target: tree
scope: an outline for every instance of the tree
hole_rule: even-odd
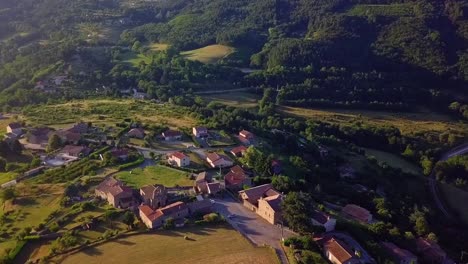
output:
[[[16,192],[14,188],[5,188],[7,189],[3,189],[0,193],[0,198],[3,202],[3,207],[5,206],[5,202],[10,200],[14,200],[16,197]]]
[[[55,134],[50,137],[48,142],[47,151],[50,152],[54,151],[60,148],[62,144],[60,137],[57,135]]]
[[[0,157],[0,171],[4,172],[6,168],[7,162],[4,158]]]
[[[311,204],[311,200],[310,196],[301,192],[290,192],[283,201],[281,205],[283,216],[289,227],[296,231],[300,233],[306,233],[310,231],[312,227],[311,223],[310,218],[312,214]]]
[[[132,212],[129,211],[125,212],[125,213],[123,217],[123,223],[125,223],[128,227],[132,228],[135,220],[135,216]]]
[[[421,156],[421,167],[422,165],[424,175],[430,175],[433,167],[433,163],[427,156],[423,156],[422,158]]]

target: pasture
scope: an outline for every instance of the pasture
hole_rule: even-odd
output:
[[[224,93],[215,93],[208,95],[203,95],[202,98],[207,102],[217,102],[229,106],[237,107],[242,108],[254,108],[258,106],[258,101],[262,98],[256,94],[245,92],[228,92]]]
[[[366,155],[375,157],[376,158],[378,162],[384,162],[390,166],[395,168],[399,168],[403,171],[409,173],[411,173],[417,175],[421,175],[422,172],[420,168],[404,159],[394,154],[378,150],[365,148]]]
[[[421,132],[430,132],[441,133],[450,130],[465,133],[468,129],[466,124],[459,123],[451,119],[445,115],[433,113],[397,113],[381,111],[354,110],[334,109],[314,109],[294,107],[279,107],[278,111],[283,114],[293,116],[330,123],[340,124],[344,124],[358,121],[372,125],[379,126],[393,126],[399,129],[404,134],[413,134]]]
[[[210,45],[202,48],[189,51],[182,52],[181,55],[185,56],[189,60],[199,61],[203,63],[212,64],[216,63],[220,60],[236,51],[233,47],[222,45]]]
[[[115,177],[127,184],[127,185],[137,189],[145,185],[154,184],[161,184],[168,187],[177,186],[175,185],[184,186],[190,186],[194,183],[188,176],[187,172],[182,171],[170,168],[165,166],[158,165],[144,168],[145,169],[138,168],[131,171],[124,171],[116,174]]]
[[[216,227],[203,227],[185,228],[173,231],[158,231],[157,233],[137,235],[115,240],[95,247],[89,248],[77,253],[61,259],[57,259],[54,263],[86,263],[90,264],[99,263],[112,263],[116,264],[125,263],[138,263],[142,264],[151,263],[177,263],[181,264],[196,263],[222,263],[229,264],[240,263],[265,264],[278,263],[278,260],[274,253],[274,251],[268,248],[258,248],[253,246],[238,233],[230,227],[226,226],[220,226]],[[185,235],[189,239],[184,239]]]

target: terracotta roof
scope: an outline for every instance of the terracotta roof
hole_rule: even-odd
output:
[[[182,202],[177,202],[169,205],[165,207],[155,210],[151,209],[148,205],[143,205],[139,206],[140,211],[149,219],[153,221],[165,215],[169,215],[174,213],[188,208],[186,204]]]
[[[194,127],[195,131],[198,133],[207,133],[208,129],[205,127]]]
[[[182,136],[182,133],[179,131],[172,130],[168,130],[164,132],[163,131],[163,136],[166,137],[171,137]]]
[[[196,182],[209,181],[211,180],[211,178],[207,172],[205,171],[200,173],[199,173],[196,178]]]
[[[215,163],[221,160],[230,161],[231,161],[227,156],[216,153],[207,153],[207,159],[213,163]]]
[[[314,210],[311,217],[316,221],[320,223],[320,224],[324,224],[328,222],[330,216],[327,214],[323,212],[316,210]]]
[[[215,182],[217,183],[207,183],[207,189],[209,194],[214,194],[218,193],[221,189],[221,186],[219,182]]]
[[[184,203],[179,201],[171,204],[165,207],[158,209],[160,211],[165,215],[175,213],[175,212],[183,210],[187,208],[187,205]]]
[[[243,130],[239,132],[239,135],[245,138],[249,138],[249,137],[253,138],[254,136],[254,134],[246,130]]]
[[[389,253],[400,260],[411,259],[416,259],[417,257],[413,254],[407,250],[399,248],[399,247],[394,244],[390,242],[382,242],[383,247],[388,250]]]
[[[177,158],[181,160],[187,157],[188,157],[188,156],[181,152],[175,152],[169,155],[172,157],[173,157]]]
[[[234,155],[240,154],[246,151],[247,149],[247,147],[243,146],[239,146],[234,148],[231,150],[231,153],[236,154]]]
[[[268,198],[264,198],[264,202],[265,200],[275,212],[277,212],[281,211],[282,194],[278,194],[277,195],[266,197]]]
[[[131,188],[128,187],[123,185],[123,183],[117,180],[112,177],[109,177],[99,184],[97,188],[96,189],[102,192],[111,194],[114,197],[122,193],[127,193],[129,194],[133,192]]]
[[[160,217],[164,215],[163,214],[160,210],[157,210],[155,211],[148,206],[146,205],[141,205],[140,207],[139,205],[139,209],[150,221],[154,221]]]
[[[323,245],[324,249],[334,256],[340,263],[344,263],[350,260],[354,257],[354,254],[348,246],[343,242],[334,238],[330,238],[325,241]]]
[[[369,217],[371,216],[370,212],[366,209],[354,204],[347,204],[342,210],[342,212],[358,220],[363,222],[367,222]]]
[[[272,196],[280,194],[280,193],[273,189],[272,185],[270,184],[265,184],[263,185],[262,185],[245,190],[238,192],[242,195],[246,197],[248,201],[252,204],[256,204],[260,198],[265,197]]]
[[[144,198],[151,199],[153,199],[159,195],[164,194],[166,193],[166,189],[165,186],[157,184],[153,185],[147,185],[140,188],[140,192]]]
[[[236,165],[237,166],[232,167],[230,171],[226,174],[224,178],[226,183],[226,185],[235,185],[244,182],[247,177],[246,173],[245,172],[240,166]]]
[[[16,123],[10,123],[8,126],[12,129],[17,129],[22,128],[22,125],[20,123],[14,122]]]
[[[67,145],[59,152],[73,156],[77,156],[82,153],[83,155],[87,155],[89,152],[89,148],[88,148],[85,146],[79,146]]]

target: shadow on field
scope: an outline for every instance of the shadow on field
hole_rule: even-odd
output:
[[[91,248],[87,248],[82,251],[85,254],[91,256],[95,256],[102,255],[102,251],[101,251],[95,247],[89,247]]]

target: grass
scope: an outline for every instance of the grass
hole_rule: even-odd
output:
[[[254,108],[258,106],[258,101],[260,98],[259,96],[251,93],[241,92],[234,92],[230,93],[223,93],[201,96],[205,101],[210,102],[214,101],[225,105],[230,106],[242,108]]]
[[[130,99],[115,100],[111,99],[97,99],[93,100],[76,100],[61,104],[51,105],[42,105],[29,108],[23,110],[23,118],[32,125],[57,126],[73,125],[72,124],[80,121],[91,122],[96,125],[101,125],[112,126],[116,123],[122,122],[125,118],[137,119],[144,123],[165,125],[171,127],[191,127],[196,124],[196,120],[188,115],[183,107],[176,107],[168,105],[163,105]]]
[[[231,228],[226,226],[213,228],[207,227],[203,228],[199,227],[181,229],[176,231],[163,231],[153,234],[146,234],[133,236],[106,243],[95,247],[84,250],[78,253],[65,258],[61,263],[65,264],[70,263],[112,263],[116,264],[125,263],[177,263],[182,264],[187,263],[223,263],[227,264],[242,263],[263,264],[278,263],[278,259],[270,248],[258,248],[254,247],[239,234]],[[183,239],[187,235],[189,239]]]
[[[384,162],[388,164],[389,166],[402,169],[404,172],[411,173],[417,175],[421,175],[421,169],[415,165],[394,154],[377,150],[371,149],[365,149],[366,155],[372,156],[376,158],[379,162]]]
[[[194,60],[199,61],[203,63],[212,64],[217,63],[218,61],[235,52],[235,48],[223,45],[210,45],[202,48],[189,51],[182,52],[181,54],[190,60]]]
[[[347,11],[347,15],[354,16],[367,16],[371,15],[376,16],[399,16],[397,17],[406,16],[410,16],[414,15],[413,7],[413,3],[401,3],[399,4],[392,4],[388,5],[378,4],[359,4],[354,6]]]
[[[158,43],[152,43],[147,46],[151,49],[149,50],[156,51],[162,51],[166,50],[169,46],[168,44]]]
[[[64,189],[63,185],[50,184],[34,185],[34,186],[21,183],[16,186],[16,190],[19,196],[15,199],[15,203],[7,202],[0,207],[0,216],[9,211],[7,222],[0,227],[0,230],[8,233],[9,237],[6,239],[7,243],[0,243],[0,253],[11,244],[7,241],[11,241],[18,231],[27,227],[31,227],[36,226],[41,223],[54,211],[60,208],[60,202]]]
[[[332,109],[314,109],[294,107],[278,107],[280,113],[287,115],[305,118],[313,120],[337,124],[342,124],[351,123],[357,121],[377,126],[393,126],[399,129],[404,134],[412,134],[422,132],[429,132],[442,133],[450,130],[465,133],[468,131],[468,125],[456,122],[449,117],[445,115],[433,113],[396,113],[380,111],[354,110]]]
[[[135,67],[137,67],[139,66],[141,62],[143,62],[147,64],[151,63],[151,57],[141,53],[138,53],[138,54],[132,51],[128,51],[122,54],[122,61],[126,63],[128,63]]]
[[[18,176],[18,173],[12,172],[0,172],[0,184],[2,184],[10,181],[14,179]]]
[[[462,190],[450,184],[440,183],[439,185],[441,193],[442,193],[449,208],[456,212],[458,214],[465,224],[468,224],[468,204],[464,201],[468,201],[468,192]]]
[[[188,173],[186,172],[174,169],[159,165],[155,166],[151,166],[143,169],[140,168],[132,170],[131,173],[128,171],[117,173],[115,177],[121,180],[130,186],[135,188],[139,188],[145,185],[152,184],[161,184],[169,187],[178,185],[181,186],[190,186],[194,183],[187,177]]]

